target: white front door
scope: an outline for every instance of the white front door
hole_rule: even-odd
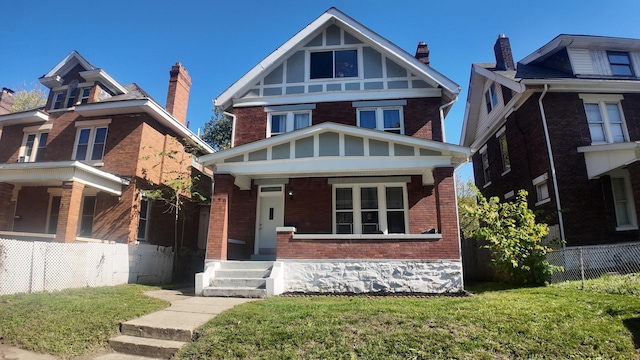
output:
[[[279,185],[277,186],[264,186],[260,188],[257,225],[256,235],[255,254],[275,254],[276,244],[276,228],[284,225],[284,207],[283,186]]]

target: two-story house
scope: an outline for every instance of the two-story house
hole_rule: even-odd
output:
[[[226,111],[233,121],[232,149],[200,157],[199,162],[214,171],[214,187],[206,259],[209,269],[228,259],[272,259],[283,270],[281,291],[325,292],[352,292],[375,291],[398,292],[453,292],[462,290],[462,273],[453,172],[455,168],[467,160],[469,149],[443,142],[443,121],[459,92],[459,86],[429,65],[429,49],[421,42],[414,57],[337,9],[331,8],[287,41],[216,98],[215,105]]]
[[[131,244],[139,242],[168,246],[174,246],[174,219],[162,202],[147,198],[144,191],[160,188],[179,173],[192,171],[192,155],[185,151],[185,145],[198,148],[198,156],[214,151],[185,126],[190,77],[179,62],[171,69],[166,110],[136,84],[122,85],[102,69],[94,67],[75,50],[38,80],[51,91],[44,108],[0,115],[0,237],[65,242],[96,240]],[[197,239],[199,213],[178,222],[185,239]],[[172,157],[157,155],[170,153],[174,152]]]
[[[511,199],[520,188],[529,191],[530,208],[541,211],[541,219],[549,220],[558,238],[566,240],[566,245],[585,245],[638,240],[638,207],[640,199],[640,164],[637,160],[640,132],[640,39],[577,35],[560,35],[515,64],[508,38],[501,34],[494,47],[497,62],[472,64],[461,144],[472,148],[475,182],[485,196],[498,196],[504,200]]]

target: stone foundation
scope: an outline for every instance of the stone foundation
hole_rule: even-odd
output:
[[[311,260],[297,261],[283,260],[284,286],[284,292],[321,293],[358,293],[375,292],[398,293],[454,293],[463,291],[462,264],[460,260],[445,260],[437,261],[415,260],[387,260],[381,261],[344,259],[346,260]]]

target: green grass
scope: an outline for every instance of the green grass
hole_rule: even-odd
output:
[[[139,285],[124,285],[111,287],[74,289],[57,292],[0,296],[0,338],[6,344],[18,346],[23,349],[54,354],[66,357],[89,353],[105,346],[109,338],[118,332],[120,322],[138,317],[168,307],[168,302],[146,296],[142,292],[157,288]]]
[[[640,357],[640,298],[636,296],[598,293],[567,288],[551,287],[491,290],[492,286],[481,285],[477,296],[456,298],[312,297],[291,298],[277,297],[238,306],[218,316],[203,327],[198,341],[182,349],[178,356],[182,359],[221,359],[228,358],[259,359],[447,359],[544,358],[563,359],[604,358],[634,359]]]
[[[586,291],[603,293],[640,296],[640,273],[631,273],[633,274],[617,275],[611,275],[607,274],[597,279],[586,280],[584,284],[584,290]],[[566,282],[554,285],[556,287],[566,289],[582,289],[582,283],[579,281],[574,281],[570,282]]]

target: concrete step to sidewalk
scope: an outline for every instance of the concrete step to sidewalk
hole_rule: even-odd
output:
[[[110,339],[109,342],[110,347],[114,350],[121,353],[133,355],[168,359],[174,354],[183,346],[187,343],[186,342],[154,339],[138,337],[126,335],[122,335]]]
[[[273,266],[273,262],[265,261],[227,261],[221,263],[221,269],[260,269],[265,270],[269,269]]]
[[[266,293],[266,289],[260,289],[248,287],[208,287],[203,289],[203,297],[228,297],[251,298],[265,298],[267,294]]]
[[[193,340],[194,335],[194,330],[215,316],[215,309],[208,309],[205,313],[201,312],[187,312],[183,304],[177,304],[167,309],[146,315],[142,317],[125,322],[121,324],[121,334],[147,338],[188,342]]]

